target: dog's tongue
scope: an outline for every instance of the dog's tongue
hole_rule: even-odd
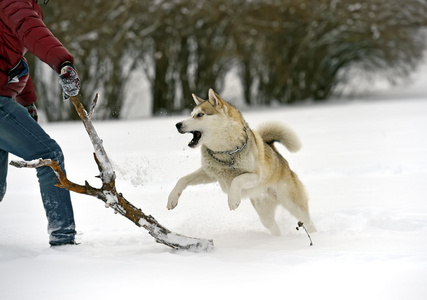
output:
[[[196,148],[197,146],[197,142],[193,140],[187,145],[192,148]]]

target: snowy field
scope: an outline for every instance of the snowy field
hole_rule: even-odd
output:
[[[305,232],[295,230],[297,220],[283,210],[276,212],[284,235],[280,237],[271,236],[261,224],[249,201],[245,199],[236,211],[229,211],[225,195],[216,184],[188,188],[184,193],[177,208],[171,212],[166,209],[167,198],[177,179],[199,167],[200,152],[186,146],[191,136],[177,134],[174,124],[185,117],[175,117],[111,122],[95,122],[95,126],[116,169],[118,190],[132,203],[173,231],[190,236],[214,239],[215,249],[208,253],[177,252],[155,242],[145,231],[103,205],[101,201],[88,196],[72,194],[80,245],[49,249],[46,222],[34,170],[9,168],[8,191],[0,207],[0,299],[145,299],[234,299],[322,299],[426,299],[427,288],[427,92],[402,96],[390,93],[378,100],[355,100],[333,104],[287,107],[243,112],[252,129],[267,120],[282,120],[294,128],[303,141],[303,149],[295,155],[279,148],[308,189],[312,216],[318,231],[312,235],[314,246],[310,247]],[[63,147],[69,179],[79,184],[87,180],[93,185],[99,186],[98,171],[92,157],[92,146],[82,124],[78,122],[44,124],[45,129]]]

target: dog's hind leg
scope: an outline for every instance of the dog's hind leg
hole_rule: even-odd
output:
[[[304,224],[309,232],[315,232],[316,230],[314,226],[309,213],[308,202],[308,198],[306,194],[303,186],[299,182],[298,189],[293,190],[293,192],[290,192],[285,188],[277,194],[280,195],[279,201],[281,205],[282,205],[294,216],[300,221]]]
[[[250,198],[251,202],[257,212],[262,223],[272,234],[277,236],[281,235],[280,230],[275,220],[275,212],[278,205],[276,198],[271,199],[259,198]]]
[[[315,226],[314,225],[311,219],[308,209],[304,207],[299,206],[293,201],[289,201],[285,207],[286,207],[291,214],[295,216],[298,220],[299,221],[303,222],[303,223],[309,232],[316,232]]]

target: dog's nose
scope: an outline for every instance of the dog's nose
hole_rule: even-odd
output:
[[[179,132],[181,132],[181,129],[183,124],[180,122],[175,125]]]

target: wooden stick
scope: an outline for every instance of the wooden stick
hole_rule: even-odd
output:
[[[85,185],[80,185],[70,182],[56,161],[48,159],[44,160],[40,159],[30,162],[20,161],[11,161],[11,165],[19,168],[26,167],[26,168],[51,167],[54,171],[58,180],[57,186],[78,193],[93,196],[103,201],[107,207],[113,208],[115,212],[125,217],[134,223],[134,224],[147,230],[152,237],[159,243],[163,244],[178,250],[203,251],[208,251],[213,249],[213,241],[209,240],[189,237],[172,232],[157,222],[155,218],[150,215],[147,215],[127,201],[122,194],[117,192],[115,184],[115,173],[100,139],[86,111],[83,106],[79,101],[77,97],[71,97],[71,100],[84,125],[94,147],[94,158],[98,166],[102,183],[102,188],[93,188],[86,180]],[[92,114],[98,96],[96,94],[91,110]]]

